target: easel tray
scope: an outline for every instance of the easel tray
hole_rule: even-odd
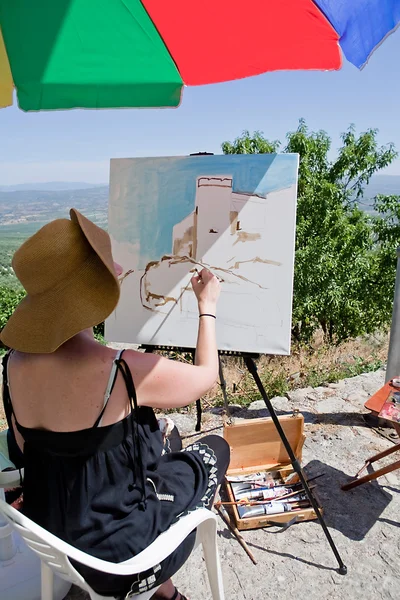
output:
[[[263,418],[225,426],[223,434],[231,449],[231,459],[224,484],[224,488],[228,503],[227,508],[238,530],[243,530],[267,527],[279,523],[285,523],[294,519],[297,522],[312,520],[317,518],[315,511],[311,506],[287,511],[242,518],[235,502],[235,497],[232,485],[228,480],[236,477],[242,477],[247,474],[256,473],[265,473],[274,478],[283,481],[290,480],[293,484],[298,477],[294,470],[278,432],[271,418]],[[304,419],[302,415],[297,413],[292,416],[280,416],[279,420],[296,457],[300,462],[305,438],[304,433]],[[319,507],[318,497],[314,494]]]

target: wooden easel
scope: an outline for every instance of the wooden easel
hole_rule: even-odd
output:
[[[369,474],[362,476],[361,475],[370,465],[391,454],[400,451],[400,441],[392,447],[367,459],[362,467],[351,481],[340,488],[346,491],[394,471],[400,468],[400,459]],[[365,403],[365,407],[370,410],[377,417],[390,392],[398,390],[389,381]],[[400,424],[394,421],[390,421],[397,433],[400,439]]]

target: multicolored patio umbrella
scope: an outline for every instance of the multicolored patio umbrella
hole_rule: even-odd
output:
[[[333,70],[341,67],[342,58],[341,49],[348,60],[360,68],[389,32],[394,31],[400,20],[400,0],[70,0],[0,0],[0,106],[12,105],[14,85],[20,108],[27,111],[76,108],[149,107],[173,107],[179,105],[183,86],[208,84],[247,77],[274,70],[301,69]]]

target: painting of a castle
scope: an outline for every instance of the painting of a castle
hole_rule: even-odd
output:
[[[222,292],[218,308],[217,334],[219,347],[225,350],[285,354],[290,351],[290,335],[298,155],[280,155],[187,157],[151,159],[120,159],[112,161],[110,188],[109,226],[115,260],[122,265],[125,273],[121,286],[121,300],[116,312],[107,320],[106,337],[115,341],[189,348],[195,346],[198,315],[196,302],[189,282],[194,269],[209,268],[221,281]]]

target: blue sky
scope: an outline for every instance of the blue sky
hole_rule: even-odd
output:
[[[399,72],[400,50],[400,29],[377,50],[364,70],[360,72],[354,67],[344,61],[344,68],[338,72],[286,72],[268,73],[255,78],[211,86],[184,89],[183,105],[177,110],[141,110],[79,111],[26,114],[14,107],[0,111],[0,185],[49,181],[83,181],[97,183],[107,182],[109,175],[109,159],[120,157],[185,155],[193,152],[204,151],[219,153],[221,141],[234,139],[245,129],[263,131],[268,138],[284,140],[286,132],[295,129],[299,118],[304,117],[311,129],[324,129],[332,136],[334,149],[340,144],[339,134],[352,122],[360,132],[370,127],[379,128],[379,140],[382,144],[392,141],[400,151],[400,81]],[[400,158],[385,173],[400,176]]]

